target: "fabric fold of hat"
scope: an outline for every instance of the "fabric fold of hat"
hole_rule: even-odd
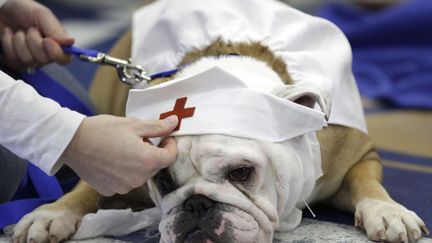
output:
[[[304,134],[322,129],[325,124],[324,113],[272,95],[249,88],[247,82],[257,82],[252,74],[248,76],[249,80],[242,80],[221,67],[216,66],[192,76],[176,79],[142,90],[134,89],[130,91],[126,109],[127,116],[145,120],[161,118],[161,114],[176,114],[179,119],[179,126],[172,136],[191,135],[217,134],[276,142],[284,141]],[[183,111],[193,109],[193,115],[183,116]],[[263,78],[257,76],[256,79]]]

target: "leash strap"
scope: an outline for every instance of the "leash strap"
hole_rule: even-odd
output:
[[[0,205],[0,210],[1,214],[0,221],[0,228],[2,229],[7,226],[13,224],[17,223],[24,215],[32,211],[36,208],[43,204],[52,202],[57,199],[53,198],[49,199],[36,198],[34,199],[26,199],[18,200],[6,203]]]
[[[154,74],[150,75],[151,80],[159,78],[162,78],[169,77],[174,74],[178,72],[178,69],[172,69],[174,70],[170,70]]]
[[[64,195],[62,188],[61,188],[60,184],[54,176],[48,176],[42,171],[37,167],[30,163],[29,162],[28,169],[28,175],[31,180],[32,181],[36,191],[41,198],[58,198]]]
[[[92,57],[97,57],[99,53],[99,52],[95,50],[89,49],[80,48],[75,46],[63,46],[62,48],[64,52],[74,55],[79,57],[80,55],[84,55]]]
[[[24,199],[8,202],[0,205],[0,210],[1,214],[0,221],[0,228],[3,228],[8,225],[16,223],[26,214],[43,204],[52,202],[63,195],[63,191],[59,183],[55,177],[48,176],[37,167],[30,163],[29,162],[27,174],[27,177],[23,179],[25,184],[27,184],[29,179],[31,180],[34,187],[39,196],[39,198]]]

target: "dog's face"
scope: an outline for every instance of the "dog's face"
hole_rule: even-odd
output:
[[[281,197],[281,192],[288,190],[301,190],[302,185],[296,185],[301,189],[280,188],[299,179],[299,158],[294,148],[285,144],[273,144],[219,135],[207,135],[203,136],[191,136],[177,137],[178,154],[177,161],[170,167],[160,172],[149,182],[151,195],[156,204],[161,208],[162,218],[159,228],[161,235],[161,242],[271,242],[274,230],[279,224],[280,216],[286,214],[284,206],[286,200]],[[293,172],[282,175],[277,170],[287,170]],[[280,163],[284,159],[287,163]]]

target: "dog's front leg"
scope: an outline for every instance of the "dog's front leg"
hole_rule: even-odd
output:
[[[88,213],[95,212],[96,210],[96,202],[99,195],[97,192],[84,182],[80,180],[80,183],[70,192],[55,202],[41,206],[31,213],[23,217],[14,228],[13,242],[35,242],[39,243],[44,242],[59,242],[72,236],[76,231],[83,216]]]
[[[401,242],[416,241],[421,238],[422,234],[430,234],[424,223],[413,211],[407,209],[392,199],[384,188],[381,183],[382,171],[382,166],[375,152],[371,151],[364,159],[353,166],[348,172],[344,179],[342,186],[330,202],[337,207],[355,212],[355,225],[364,229],[371,240],[378,241]]]

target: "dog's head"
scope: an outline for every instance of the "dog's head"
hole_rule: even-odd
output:
[[[192,118],[183,122],[180,130],[175,134],[178,150],[177,160],[169,167],[161,171],[148,182],[151,198],[163,214],[159,226],[162,242],[272,242],[274,230],[283,229],[291,229],[298,225],[301,218],[301,211],[295,206],[311,193],[315,181],[321,172],[319,146],[314,131],[321,128],[323,123],[322,113],[316,116],[311,114],[311,108],[317,103],[327,112],[329,107],[326,93],[312,85],[286,85],[277,79],[277,75],[266,64],[260,63],[253,70],[261,70],[259,75],[253,74],[247,75],[248,81],[256,80],[255,89],[265,88],[264,94],[248,89],[237,76],[231,74],[220,66],[208,69],[199,68],[195,70],[206,70],[198,73],[182,73],[185,77],[149,90],[135,91],[129,95],[127,114],[144,119],[149,119],[141,115],[152,113],[149,117],[157,116],[170,108],[174,96],[187,96],[196,111]],[[220,99],[228,94],[235,95],[234,91],[253,96],[254,105],[244,103],[244,99]],[[236,89],[213,88],[207,92],[191,92],[198,86],[203,88],[236,84]],[[271,89],[260,84],[261,77],[276,77]],[[220,115],[216,119],[210,112],[217,110]],[[210,100],[217,97],[214,103],[202,104]],[[229,107],[231,114],[222,114]],[[266,97],[262,103],[257,102],[261,97]],[[188,89],[178,88],[186,83]],[[294,102],[281,101],[281,97]],[[271,137],[267,141],[258,137]],[[148,110],[143,104],[153,107]],[[261,110],[260,119],[253,115],[258,115]],[[243,65],[248,59],[242,58]],[[211,131],[203,128],[216,128]],[[310,107],[305,108],[294,103]],[[254,116],[253,121],[248,118]]]
[[[274,230],[281,227],[288,227],[300,218],[291,215],[299,213],[295,206],[308,186],[308,173],[312,173],[316,169],[302,161],[305,157],[299,154],[299,147],[302,142],[310,142],[298,137],[298,141],[289,141],[281,143],[272,143],[219,135],[205,135],[201,136],[187,136],[177,137],[178,153],[177,161],[170,167],[161,171],[149,181],[150,195],[162,212],[162,219],[159,226],[161,234],[161,242],[271,242]]]
[[[162,218],[159,228],[163,242],[272,242],[273,232],[278,229],[290,229],[296,226],[301,218],[301,211],[295,206],[309,195],[316,179],[321,174],[319,145],[313,132],[278,143],[220,135],[177,136],[178,155],[177,160],[172,166],[161,171],[149,181],[150,195],[162,212]],[[284,85],[272,90],[273,94],[306,106],[314,106],[316,101],[324,111],[329,112],[329,102],[327,94],[312,86],[298,85]]]
[[[262,144],[249,140],[217,135],[209,135],[207,136],[186,136],[177,138],[178,150],[178,158],[174,165],[156,175],[149,184],[152,198],[162,209],[162,220],[159,227],[163,242],[205,242],[209,240],[215,242],[262,242],[271,239],[273,228],[278,219],[278,214],[274,204],[277,200],[274,169],[269,161],[269,153]]]
[[[178,151],[177,161],[171,166],[161,171],[149,181],[150,195],[162,212],[162,219],[159,226],[162,242],[272,242],[273,232],[278,229],[290,229],[298,225],[301,218],[301,212],[295,205],[311,192],[315,179],[321,174],[319,145],[313,132],[281,142],[272,142],[221,135],[176,136]],[[317,102],[328,115],[330,104],[327,93],[312,85],[297,85],[282,85],[270,91],[272,94],[305,106],[313,107]]]

